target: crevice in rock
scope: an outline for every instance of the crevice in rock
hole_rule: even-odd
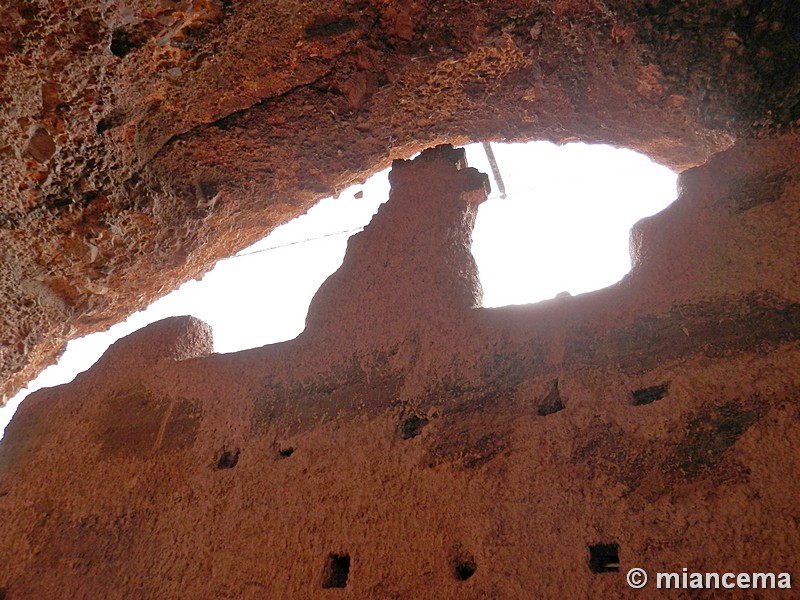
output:
[[[235,118],[241,117],[251,111],[270,102],[275,102],[303,89],[312,88],[331,74],[332,68],[311,81],[294,86],[281,93],[274,96],[259,98],[246,107],[236,110],[207,122],[198,123],[169,137],[157,150],[151,151],[149,156],[139,161],[134,175],[140,176],[146,167],[159,158],[162,153],[176,143],[182,140],[197,134],[204,129],[209,128],[227,129],[228,123]]]

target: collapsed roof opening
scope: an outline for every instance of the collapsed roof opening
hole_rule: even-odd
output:
[[[635,221],[662,208],[675,197],[675,174],[633,151],[575,144],[560,147],[543,141],[524,144],[492,144],[506,186],[507,198],[502,199],[495,183],[489,200],[480,207],[472,247],[484,290],[484,307],[533,302],[567,291],[574,294],[609,285],[623,276],[630,266],[627,251],[628,230]],[[61,360],[0,412],[1,430],[24,395],[37,388],[70,381],[76,374],[90,367],[113,341],[152,322],[170,316],[191,314],[212,325],[217,352],[231,352],[292,339],[302,332],[309,303],[322,282],[342,264],[348,236],[362,229],[389,195],[387,172],[382,171],[363,184],[320,202],[305,215],[277,229],[260,242],[228,260],[222,261],[200,281],[191,281],[110,330],[71,342]],[[468,163],[484,173],[493,173],[481,143],[467,146]]]
[[[480,206],[473,235],[473,254],[478,265],[484,295],[483,306],[488,307],[536,302],[566,293],[573,295],[603,288],[620,280],[631,268],[628,244],[629,232],[634,223],[663,209],[675,199],[677,175],[672,171],[631,150],[577,143],[559,146],[546,142],[532,142],[525,144],[491,144],[505,184],[506,199],[493,179],[490,199]],[[492,171],[482,147],[468,146],[469,165],[488,173]]]

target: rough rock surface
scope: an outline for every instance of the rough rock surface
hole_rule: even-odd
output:
[[[607,290],[525,306],[488,309],[475,307],[480,294],[470,253],[471,216],[485,194],[485,178],[464,165],[462,152],[442,147],[394,165],[392,197],[366,230],[351,239],[343,266],[322,287],[310,307],[307,332],[294,341],[227,355],[210,355],[209,330],[189,316],[156,323],[111,347],[100,363],[68,385],[38,392],[23,403],[0,445],[0,588],[8,599],[181,598],[662,598],[667,591],[629,589],[624,574],[633,566],[655,571],[796,573],[800,551],[800,453],[800,255],[800,139],[788,136],[741,142],[682,175],[680,197],[670,208],[638,225],[634,233],[635,268],[623,281]],[[793,590],[677,591],[674,598],[790,598]]]
[[[800,4],[790,1],[720,0],[522,0],[429,1],[341,0],[276,2],[264,0],[17,0],[0,3],[0,309],[0,399],[14,392],[57,356],[67,339],[108,326],[248,244],[326,196],[413,152],[438,143],[486,139],[608,142],[637,149],[678,170],[698,165],[736,141],[770,137],[791,130],[799,117]]]

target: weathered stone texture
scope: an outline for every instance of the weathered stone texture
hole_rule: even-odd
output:
[[[788,1],[573,0],[444,2],[325,1],[153,0],[21,0],[0,4],[0,292],[3,320],[0,330],[0,393],[11,395],[55,358],[68,339],[108,326],[257,239],[326,196],[413,152],[438,143],[485,139],[607,142],[637,149],[678,170],[696,166],[737,140],[767,137],[793,129],[799,115],[800,4]],[[744,185],[729,199],[738,211],[753,205],[753,186]],[[767,170],[768,193],[757,195],[766,203],[782,192],[782,175]]]
[[[314,298],[305,334],[290,342],[230,355],[213,355],[209,327],[189,317],[163,321],[115,344],[94,368],[66,386],[39,392],[24,402],[0,446],[0,598],[447,598],[647,598],[661,595],[627,588],[622,574],[594,572],[616,548],[622,572],[633,566],[665,571],[790,571],[798,564],[800,329],[800,142],[796,132],[800,109],[800,3],[787,1],[560,0],[455,2],[166,0],[24,0],[0,5],[0,394],[11,394],[55,358],[68,339],[118,321],[336,191],[428,146],[485,139],[607,142],[637,149],[681,172],[679,200],[632,231],[633,271],[611,289],[526,306],[484,310],[469,242],[475,207],[483,200],[485,178],[465,166],[456,150],[443,148],[394,165],[392,199],[366,231],[352,239],[345,263]],[[758,589],[730,597],[773,597]]]
[[[342,268],[324,284],[311,306],[307,331],[294,341],[228,355],[212,355],[208,328],[188,316],[159,322],[115,344],[95,367],[68,385],[36,393],[22,405],[0,446],[0,582],[10,598],[329,598],[650,598],[664,592],[629,589],[623,574],[635,565],[655,571],[790,572],[800,555],[798,392],[800,388],[800,290],[796,244],[798,192],[790,177],[781,196],[746,208],[731,200],[742,181],[757,181],[766,163],[790,174],[798,160],[792,137],[735,147],[683,175],[678,202],[636,229],[637,267],[622,282],[602,291],[518,307],[482,309],[469,245],[474,207],[485,198],[485,177],[466,167],[460,152],[442,147],[394,164],[392,197],[366,230],[352,238]],[[753,590],[708,597],[788,598],[791,593]],[[599,572],[607,563],[589,548],[618,555],[620,572]],[[782,255],[779,272],[763,267]]]

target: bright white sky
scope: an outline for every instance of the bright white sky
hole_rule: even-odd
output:
[[[490,199],[481,206],[473,236],[473,250],[484,290],[484,307],[537,302],[567,290],[573,295],[605,287],[621,279],[630,269],[628,238],[630,227],[640,219],[663,209],[676,198],[676,174],[633,151],[598,145],[570,144],[559,147],[543,141],[524,144],[492,144],[506,188],[507,199],[500,199],[495,182]],[[350,230],[363,228],[388,196],[388,171],[382,171],[363,184],[344,191],[338,199],[326,198],[304,215],[275,230],[269,236],[234,258],[222,261],[200,281],[192,281],[111,329],[70,342],[59,363],[49,368],[0,410],[0,434],[21,400],[33,390],[71,381],[75,375],[89,368],[115,340],[167,316],[192,314],[213,326],[216,352],[230,352],[292,339],[302,331],[309,302],[321,283],[341,264]],[[481,144],[467,146],[468,164],[486,173],[492,174]],[[363,198],[353,197],[361,189]]]

